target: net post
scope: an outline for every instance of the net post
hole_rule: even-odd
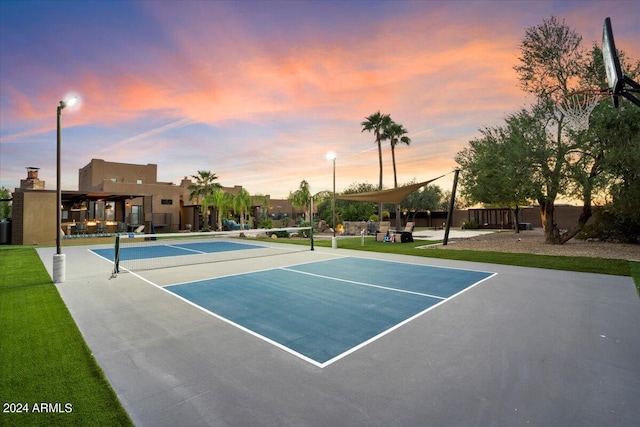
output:
[[[314,243],[313,228],[314,224],[313,205],[313,196],[311,196],[309,200],[310,208],[310,237],[311,251],[314,251]]]
[[[117,276],[119,272],[119,268],[120,248],[120,235],[116,234],[115,238],[114,253],[114,261],[113,259],[114,266],[112,274],[112,278]]]

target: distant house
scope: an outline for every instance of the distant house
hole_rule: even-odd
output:
[[[199,205],[189,199],[191,180],[186,177],[178,185],[168,182],[157,182],[157,164],[144,165],[112,162],[93,158],[90,163],[79,170],[78,190],[62,190],[62,232],[66,237],[78,234],[108,234],[118,231],[139,229],[144,225],[144,232],[173,232],[198,229],[202,218]],[[27,180],[21,180],[20,188],[16,188],[12,196],[12,244],[22,245],[43,244],[56,244],[56,191],[45,189],[45,182],[38,179],[38,168],[28,168]],[[235,195],[242,186],[223,188]],[[78,227],[79,222],[87,227]]]

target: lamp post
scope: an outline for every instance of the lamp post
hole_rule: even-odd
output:
[[[61,184],[61,112],[65,107],[74,105],[77,101],[76,96],[65,101],[60,101],[60,102],[57,108],[57,150],[56,173],[56,190],[57,194],[56,201],[56,254],[54,255],[53,266],[53,279],[54,283],[63,283],[65,280],[65,256],[61,250],[61,213],[62,207]]]
[[[337,248],[336,229],[336,215],[335,211],[336,199],[336,178],[335,173],[336,155],[333,151],[326,154],[328,160],[332,161],[333,165],[333,182],[332,205],[332,225],[333,231],[332,244],[332,248]]]

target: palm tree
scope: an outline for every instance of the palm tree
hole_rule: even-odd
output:
[[[266,217],[266,213],[268,210],[269,201],[269,197],[261,194],[257,194],[252,196],[252,205],[257,207],[255,211],[254,210],[255,216],[255,223],[258,227],[260,223]]]
[[[409,137],[405,136],[408,132],[406,128],[402,125],[391,121],[384,130],[385,137],[390,141],[394,178],[394,188],[398,188],[395,155],[395,146],[400,143],[403,143],[409,145],[411,141]],[[401,229],[400,210],[400,205],[395,205],[396,221],[396,229]]]
[[[365,121],[361,122],[362,129],[361,132],[367,131],[370,132],[374,132],[376,143],[377,143],[379,159],[379,184],[378,189],[382,191],[383,183],[383,169],[382,154],[381,141],[387,139],[384,131],[392,122],[389,114],[381,114],[379,111],[365,118]],[[382,219],[382,204],[379,202],[378,212],[379,210],[379,218]]]
[[[309,213],[308,211],[311,194],[309,185],[306,180],[301,180],[299,189],[292,193],[290,193],[288,199],[291,203],[293,207],[297,209],[301,208],[305,208],[305,221],[308,217]]]
[[[208,198],[216,189],[222,188],[220,184],[216,182],[218,178],[215,174],[210,171],[199,170],[196,175],[192,175],[192,178],[195,179],[195,184],[190,185],[188,189],[190,192],[189,197],[192,202],[195,198],[197,204],[201,204],[204,217],[205,227],[209,226],[208,210],[207,209],[209,205]]]
[[[240,216],[240,220],[241,230],[244,230],[245,215],[251,207],[252,199],[248,191],[242,188],[241,188],[233,198],[233,204],[236,211]]]
[[[402,143],[410,146],[411,140],[409,137],[405,136],[408,132],[406,128],[402,125],[394,122],[390,122],[392,123],[384,130],[386,137],[390,142],[391,151],[394,177],[394,188],[398,188],[397,178],[395,156],[395,149],[396,145]]]
[[[222,216],[226,214],[228,210],[233,208],[233,196],[229,193],[225,192],[221,187],[216,189],[210,194],[206,198],[207,203],[208,203],[215,208],[217,213],[216,218],[217,230],[222,230]]]

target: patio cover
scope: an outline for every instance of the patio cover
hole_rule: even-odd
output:
[[[395,188],[371,192],[350,194],[336,195],[336,199],[353,201],[370,202],[395,204],[398,205],[409,195],[420,188],[438,179],[442,178],[445,174],[433,179],[418,183]]]

